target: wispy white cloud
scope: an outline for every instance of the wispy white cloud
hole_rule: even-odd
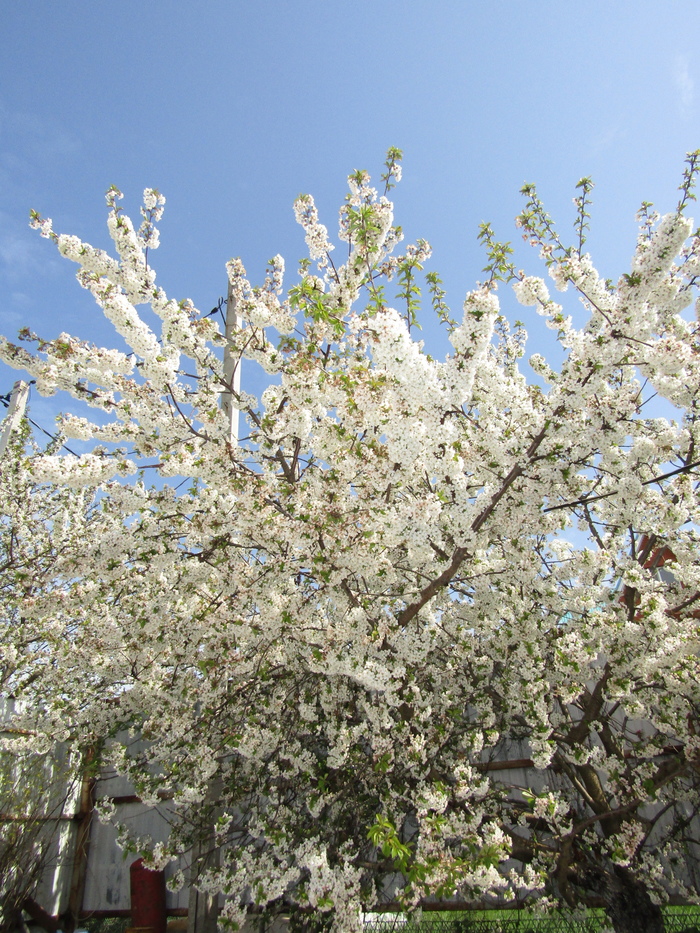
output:
[[[4,335],[11,338],[25,323],[25,320],[20,312],[9,309],[4,305],[0,317],[0,322],[2,326]]]
[[[23,199],[30,190],[34,190],[36,179],[44,174],[49,166],[57,169],[68,160],[75,159],[81,148],[81,140],[67,129],[57,116],[40,116],[14,107],[0,94],[0,198],[3,205],[7,204],[13,197]]]
[[[29,275],[42,275],[55,269],[56,261],[44,248],[45,244],[40,240],[36,243],[31,230],[24,231],[3,222],[6,216],[0,211],[0,280],[13,283],[26,280]]]
[[[21,275],[35,267],[35,251],[29,237],[20,236],[13,233],[3,233],[0,237],[0,264],[7,267],[9,271],[16,271]]]
[[[58,117],[39,116],[31,111],[21,110],[10,105],[5,97],[0,97],[0,142],[3,150],[25,158],[38,156],[54,160],[73,155],[80,150],[80,140],[63,125]]]
[[[590,156],[597,157],[607,152],[612,148],[623,138],[625,134],[622,126],[617,123],[599,127],[598,131],[592,132],[590,137],[589,150]]]
[[[694,81],[690,73],[689,61],[687,55],[678,55],[674,63],[673,78],[677,93],[677,105],[680,112],[683,117],[689,117],[694,103]]]

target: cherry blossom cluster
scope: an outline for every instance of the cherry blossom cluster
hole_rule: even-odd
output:
[[[582,212],[575,246],[561,243],[532,186],[518,225],[543,259],[545,275],[524,275],[485,227],[489,278],[469,292],[455,321],[434,278],[422,278],[431,248],[421,240],[395,255],[401,237],[387,193],[401,171],[393,149],[381,195],[366,172],[353,173],[340,215],[340,238],[350,244],[345,264],[330,262],[332,246],[310,195],[294,202],[310,256],[284,298],[282,257],[271,259],[262,287],[252,286],[240,259],[227,263],[231,295],[243,323],[228,336],[189,302],[166,298],[147,260],[164,201],[147,188],[138,233],[109,192],[109,222],[116,258],[62,235],[35,215],[32,222],[68,258],[132,353],[92,347],[71,336],[0,343],[0,358],[32,374],[44,392],[63,391],[101,412],[93,423],[77,411],[63,416],[62,431],[95,447],[80,457],[12,448],[13,466],[0,483],[16,565],[7,591],[14,624],[4,646],[8,684],[26,698],[34,730],[98,748],[146,802],[171,801],[172,833],[166,844],[137,843],[159,866],[214,837],[219,861],[193,865],[193,884],[226,895],[222,918],[235,930],[250,908],[332,915],[337,931],[357,931],[361,912],[386,903],[414,910],[429,897],[576,903],[627,884],[651,900],[694,895],[692,858],[683,839],[698,807],[698,687],[700,374],[698,324],[687,311],[695,296],[699,244],[682,209],[657,219],[647,209],[630,268],[615,285],[600,276],[584,247]],[[424,281],[453,348],[444,360],[433,359],[414,335],[416,297]],[[561,362],[535,355],[526,363],[523,329],[506,321],[518,303],[544,316],[559,344]],[[255,360],[276,377],[258,402],[225,382],[223,355]],[[59,537],[31,586],[32,536],[45,541],[50,529]],[[220,399],[225,392],[247,421],[240,440],[230,437]],[[146,302],[163,324],[157,334],[138,313]],[[545,274],[562,293],[562,305],[551,299]],[[141,468],[159,480],[123,479]],[[698,166],[684,181],[687,204]],[[575,203],[585,212],[590,183]]]

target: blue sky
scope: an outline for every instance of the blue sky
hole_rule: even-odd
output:
[[[160,283],[173,298],[189,297],[206,312],[226,290],[224,261],[241,255],[253,281],[262,279],[266,259],[280,251],[287,260],[289,282],[304,251],[303,233],[293,220],[292,202],[300,192],[311,192],[332,234],[350,170],[363,167],[378,176],[388,146],[404,150],[404,180],[394,193],[396,216],[410,239],[423,236],[434,246],[431,267],[441,272],[454,310],[478,278],[485,259],[475,239],[480,221],[490,220],[501,238],[518,240],[512,221],[521,208],[520,186],[533,180],[563,232],[571,228],[576,180],[590,174],[596,182],[589,246],[603,274],[615,278],[628,269],[636,231],[634,214],[643,198],[665,211],[674,207],[686,151],[700,147],[698,46],[700,5],[696,0],[606,0],[579,3],[514,0],[295,1],[147,0],[4,3],[0,12],[0,332],[12,338],[23,324],[50,338],[63,331],[115,345],[92,300],[74,281],[74,267],[26,225],[30,207],[53,219],[55,228],[108,248],[103,193],[113,183],[125,192],[125,210],[136,215],[144,186],[158,187],[168,198],[155,265]],[[32,412],[47,425],[66,401],[34,398]],[[0,394],[9,390],[17,372],[0,367]],[[529,351],[540,350],[541,326],[535,321]],[[537,270],[536,256],[523,253],[518,264]],[[526,311],[503,295],[515,318]],[[438,340],[426,320],[426,341]]]

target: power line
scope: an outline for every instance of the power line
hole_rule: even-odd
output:
[[[54,441],[60,440],[59,435],[48,431],[26,414],[26,410],[22,410],[22,415],[31,425]],[[12,390],[4,395],[0,395],[0,401],[7,409],[11,408],[13,397],[15,394],[18,383]],[[60,446],[73,455],[80,456],[64,443]],[[28,384],[26,384],[29,393],[35,381],[31,380]],[[8,426],[10,433],[13,428]],[[23,403],[26,405],[28,399]],[[9,440],[9,432],[7,437]]]

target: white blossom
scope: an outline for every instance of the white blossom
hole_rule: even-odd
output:
[[[417,338],[406,302],[381,292],[389,278],[429,261],[429,244],[420,240],[397,259],[393,207],[359,171],[340,212],[340,237],[348,243],[347,262],[332,265],[328,235],[309,195],[294,202],[311,261],[285,297],[281,256],[271,259],[261,286],[252,285],[239,258],[225,266],[242,325],[226,337],[213,319],[156,286],[150,259],[165,198],[146,188],[139,230],[121,210],[115,188],[107,196],[114,256],[54,230],[36,215],[31,223],[78,267],[78,280],[128,345],[129,353],[93,346],[72,336],[0,341],[0,359],[29,373],[39,392],[71,397],[54,448],[29,451],[26,431],[10,443],[0,476],[0,586],[4,596],[0,675],[26,702],[23,724],[43,749],[60,736],[79,747],[101,747],[101,761],[129,779],[147,804],[169,799],[170,836],[164,843],[132,840],[159,867],[191,850],[191,827],[208,811],[222,858],[198,879],[202,890],[227,893],[222,920],[242,927],[250,907],[274,911],[278,905],[332,915],[337,931],[359,931],[361,911],[391,883],[410,908],[434,892],[476,901],[491,895],[586,898],[591,856],[603,879],[627,871],[653,897],[667,897],[685,883],[685,841],[687,815],[697,806],[698,560],[699,332],[684,310],[695,286],[689,222],[671,214],[637,244],[630,272],[613,285],[596,271],[592,258],[529,230],[557,288],[582,301],[577,315],[553,302],[542,278],[509,271],[516,292],[495,293],[496,278],[467,292],[460,321],[449,325],[450,355],[436,361]],[[505,325],[516,299],[547,316],[559,353],[522,362],[524,334]],[[230,382],[231,367],[256,361],[271,377],[259,400]],[[221,400],[240,412],[239,436],[233,438]],[[569,893],[555,887],[576,876]]]

